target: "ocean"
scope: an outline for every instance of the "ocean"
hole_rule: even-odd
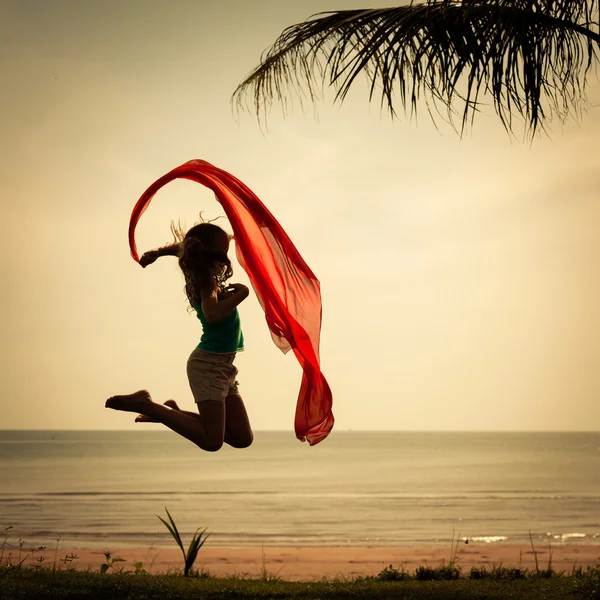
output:
[[[199,526],[211,533],[211,546],[449,546],[453,537],[494,544],[529,543],[530,533],[535,544],[600,543],[600,433],[487,433],[335,432],[315,448],[297,441],[292,432],[257,432],[251,448],[238,450],[225,446],[217,453],[205,453],[169,431],[123,432],[87,431],[0,431],[0,531],[8,527],[13,542],[20,538],[29,546],[55,544],[58,538],[62,547],[116,548],[172,546],[173,540],[157,517],[168,508],[186,540]]]

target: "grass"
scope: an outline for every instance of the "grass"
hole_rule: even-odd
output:
[[[206,539],[205,530],[199,535],[197,529],[186,552],[176,524],[167,510],[168,522],[160,517],[183,553],[183,570],[151,576],[138,561],[132,569],[125,566],[126,560],[105,551],[105,561],[98,571],[79,571],[74,566],[77,556],[70,554],[58,560],[58,539],[52,565],[45,563],[40,553],[45,547],[24,550],[23,540],[14,546],[8,542],[11,526],[5,529],[4,540],[0,542],[0,599],[73,600],[83,599],[100,600],[134,599],[138,600],[190,600],[199,598],[218,600],[272,598],[283,599],[326,600],[368,598],[372,600],[394,598],[409,600],[439,600],[451,598],[469,600],[516,600],[525,599],[564,600],[600,600],[600,567],[573,567],[569,573],[555,571],[552,566],[552,547],[546,568],[540,568],[536,549],[530,534],[535,569],[509,568],[499,565],[482,565],[463,572],[457,558],[459,536],[455,539],[453,532],[449,561],[437,566],[421,565],[413,572],[390,565],[374,576],[351,578],[340,577],[308,582],[289,582],[280,577],[281,568],[275,573],[268,572],[264,548],[262,554],[262,566],[258,579],[245,576],[218,578],[205,571],[193,570],[193,564]]]
[[[85,598],[92,600],[135,599],[144,600],[189,600],[201,598],[209,600],[256,599],[326,599],[330,600],[366,598],[373,600],[392,598],[411,600],[439,600],[451,598],[469,600],[510,600],[533,599],[556,600],[600,600],[600,571],[591,569],[580,576],[557,576],[548,578],[533,576],[521,579],[465,578],[436,581],[420,581],[413,577],[400,581],[389,581],[377,577],[340,581],[319,581],[302,583],[248,578],[184,577],[173,575],[153,575],[101,574],[97,572],[62,571],[47,569],[1,567],[0,572],[0,598],[15,600],[55,600],[76,600]]]

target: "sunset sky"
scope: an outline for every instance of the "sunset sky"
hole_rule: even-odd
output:
[[[133,425],[133,416],[104,409],[105,398],[147,387],[157,402],[172,398],[193,409],[184,363],[202,334],[199,321],[188,311],[177,261],[167,257],[143,271],[128,255],[127,228],[131,208],[148,185],[172,168],[192,158],[205,159],[242,179],[275,214],[321,282],[323,299],[322,368],[333,390],[336,430],[596,430],[600,429],[600,151],[600,85],[591,78],[589,113],[529,143],[510,139],[489,106],[463,140],[440,120],[438,132],[424,109],[416,120],[391,120],[376,101],[369,106],[367,85],[358,85],[343,105],[334,105],[331,93],[314,110],[297,106],[285,117],[276,103],[265,129],[251,112],[237,114],[229,103],[232,93],[283,29],[319,11],[380,6],[374,0],[218,0],[128,1],[4,0],[0,3],[1,144],[0,266],[4,292],[1,297],[0,429],[122,429],[161,426]],[[237,357],[240,385],[255,430],[292,430],[301,370],[293,355],[283,356],[273,344],[257,299],[252,295],[240,308],[247,350]],[[202,210],[208,219],[224,214],[208,190],[190,182],[173,182],[161,191],[137,227],[140,251],[169,242],[169,221],[180,219],[191,227]],[[248,282],[234,261],[234,281]]]

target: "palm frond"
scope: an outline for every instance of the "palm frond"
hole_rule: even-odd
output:
[[[197,557],[199,551],[202,547],[210,535],[211,534],[206,534],[206,528],[199,533],[200,529],[197,529],[190,543],[186,557],[184,575],[188,576],[187,575],[191,569]]]
[[[156,515],[167,528],[171,534],[175,541],[182,551],[185,558],[185,551],[183,545],[182,540],[177,527],[169,512],[167,508],[165,507],[170,523],[166,521],[158,515]]]
[[[319,14],[302,23],[288,27],[261,58],[261,63],[237,88],[232,99],[240,110],[251,91],[257,116],[266,115],[274,100],[281,101],[285,114],[290,91],[298,93],[301,102],[307,96],[314,103],[327,85],[336,89],[335,100],[343,102],[357,77],[364,73],[370,81],[369,101],[380,90],[382,107],[386,105],[392,117],[397,117],[396,102],[398,96],[404,113],[416,113],[418,102],[422,97],[431,113],[445,114],[452,124],[459,115],[461,135],[480,107],[480,97],[489,94],[496,112],[509,132],[513,131],[513,118],[520,116],[532,133],[556,117],[562,122],[572,114],[578,114],[585,101],[585,88],[589,69],[597,58],[597,46],[600,41],[598,18],[599,0],[427,0],[423,3],[383,9],[349,10]]]

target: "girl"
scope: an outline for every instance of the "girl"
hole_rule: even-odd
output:
[[[169,400],[163,405],[153,402],[149,393],[143,390],[132,394],[112,397],[106,401],[105,407],[117,410],[140,413],[135,422],[159,422],[191,441],[204,450],[213,452],[219,450],[224,442],[236,448],[248,447],[253,442],[253,435],[243,401],[238,391],[237,370],[233,363],[237,351],[243,350],[243,339],[237,307],[249,294],[248,288],[241,284],[224,285],[233,273],[227,254],[231,237],[221,228],[207,221],[194,226],[183,236],[173,231],[181,241],[146,253],[139,260],[143,268],[162,256],[177,256],[185,278],[186,295],[202,324],[203,332],[199,345],[191,354],[187,363],[187,372],[190,385],[199,413],[180,410],[175,401]]]

